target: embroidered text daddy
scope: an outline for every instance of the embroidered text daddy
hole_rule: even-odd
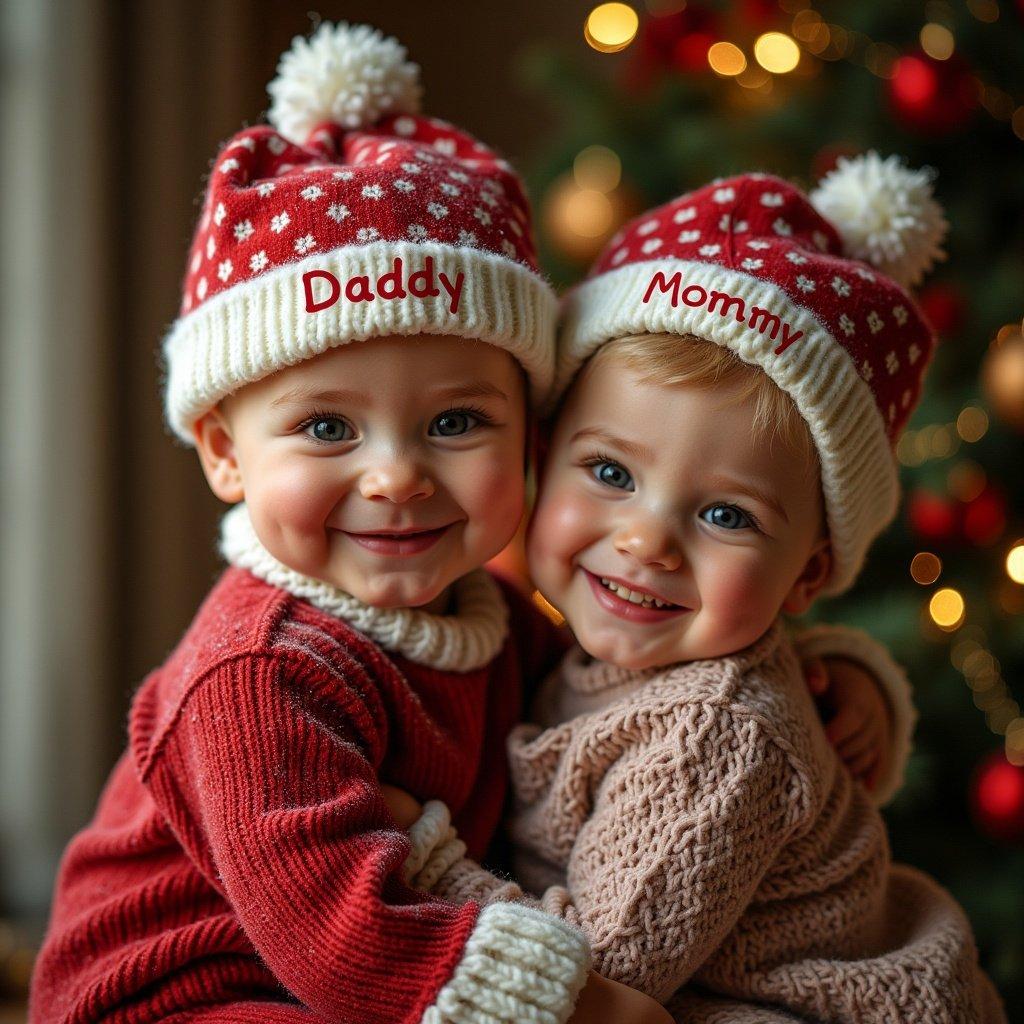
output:
[[[659,270],[653,276],[641,301],[648,303],[656,288],[663,293],[671,293],[671,306],[676,307],[680,302],[692,308],[707,307],[710,312],[717,312],[722,316],[734,315],[736,323],[744,323],[775,341],[781,330],[782,342],[773,352],[778,355],[802,337],[803,331],[792,332],[789,324],[782,320],[779,316],[757,306],[751,306],[748,317],[745,301],[740,297],[718,290],[708,290],[696,283],[683,286],[681,272],[677,271],[669,279]]]

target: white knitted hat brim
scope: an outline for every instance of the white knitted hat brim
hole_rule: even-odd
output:
[[[165,413],[170,426],[186,444],[193,445],[192,424],[227,395],[278,370],[317,356],[332,348],[373,337],[420,334],[450,335],[484,341],[510,351],[526,371],[536,400],[549,391],[553,371],[551,351],[557,313],[557,299],[551,286],[526,266],[486,251],[427,242],[382,241],[343,247],[290,262],[218,294],[175,322],[163,342],[166,370]],[[323,310],[307,313],[303,273],[316,270],[328,271],[344,285],[350,279],[364,274],[372,283],[393,270],[395,257],[401,258],[406,275],[423,269],[428,256],[433,259],[435,279],[442,273],[453,283],[461,272],[463,281],[457,309],[451,312],[451,297],[442,285],[437,296],[386,298],[377,295],[370,301],[347,301],[344,296]]]
[[[730,349],[744,361],[761,367],[782,390],[791,396],[808,426],[819,456],[828,527],[833,551],[833,571],[822,593],[830,596],[846,590],[857,577],[870,543],[892,520],[898,507],[899,487],[896,463],[877,404],[846,350],[810,312],[794,302],[780,287],[747,274],[710,263],[671,259],[632,263],[580,284],[565,298],[554,395],[562,395],[583,363],[604,343],[625,336],[644,333],[690,334]],[[654,275],[660,271],[668,280],[679,271],[683,288],[692,285],[742,299],[747,312],[757,305],[804,335],[778,355],[781,339],[737,320],[733,310],[723,316],[721,302],[713,312],[705,303],[695,308],[681,301],[672,306],[672,295],[655,287],[647,303],[642,300]]]

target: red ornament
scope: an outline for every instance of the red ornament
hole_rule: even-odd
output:
[[[708,48],[720,37],[720,18],[718,13],[690,3],[680,12],[643,19],[637,46],[633,47],[639,62],[641,75],[656,70],[667,70],[678,68],[688,71],[709,71],[706,56]]]
[[[971,785],[971,806],[974,817],[979,827],[992,838],[1016,843],[1024,840],[1024,767],[1014,765],[1007,760],[1003,751],[999,750],[986,757],[975,771]]]
[[[967,540],[978,546],[987,546],[998,540],[1002,535],[1006,526],[1007,503],[1005,495],[996,485],[987,485],[976,498],[966,503],[963,513],[963,533]]]
[[[907,519],[915,534],[922,540],[932,542],[949,542],[957,531],[958,521],[957,509],[954,503],[942,496],[926,491],[918,489],[911,494],[907,508]]]
[[[690,74],[697,74],[707,71],[709,67],[707,56],[710,48],[716,41],[716,37],[708,32],[699,31],[688,33],[677,42],[673,52],[674,64],[681,70]]]
[[[918,302],[927,319],[939,335],[948,335],[958,333],[964,322],[967,305],[964,295],[956,285],[944,282],[933,284],[923,289],[918,297]]]
[[[900,122],[907,127],[925,134],[942,135],[963,126],[978,104],[977,87],[968,65],[963,59],[956,55],[944,61],[935,60],[922,51],[917,51],[897,59],[888,87],[890,104]]]

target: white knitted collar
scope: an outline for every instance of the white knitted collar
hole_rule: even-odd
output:
[[[483,667],[497,656],[508,634],[508,606],[496,581],[483,569],[474,570],[454,584],[455,614],[437,615],[410,608],[383,609],[367,605],[350,594],[323,581],[298,573],[276,559],[260,542],[243,502],[231,509],[222,519],[220,552],[230,564],[248,570],[261,579],[283,589],[351,625],[386,650],[398,653],[414,662],[440,670],[466,672]]]

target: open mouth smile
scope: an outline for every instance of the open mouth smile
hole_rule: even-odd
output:
[[[599,604],[608,611],[624,619],[641,622],[658,622],[681,614],[689,610],[684,606],[669,602],[646,591],[634,588],[619,580],[607,577],[600,577],[584,569],[585,574]]]

